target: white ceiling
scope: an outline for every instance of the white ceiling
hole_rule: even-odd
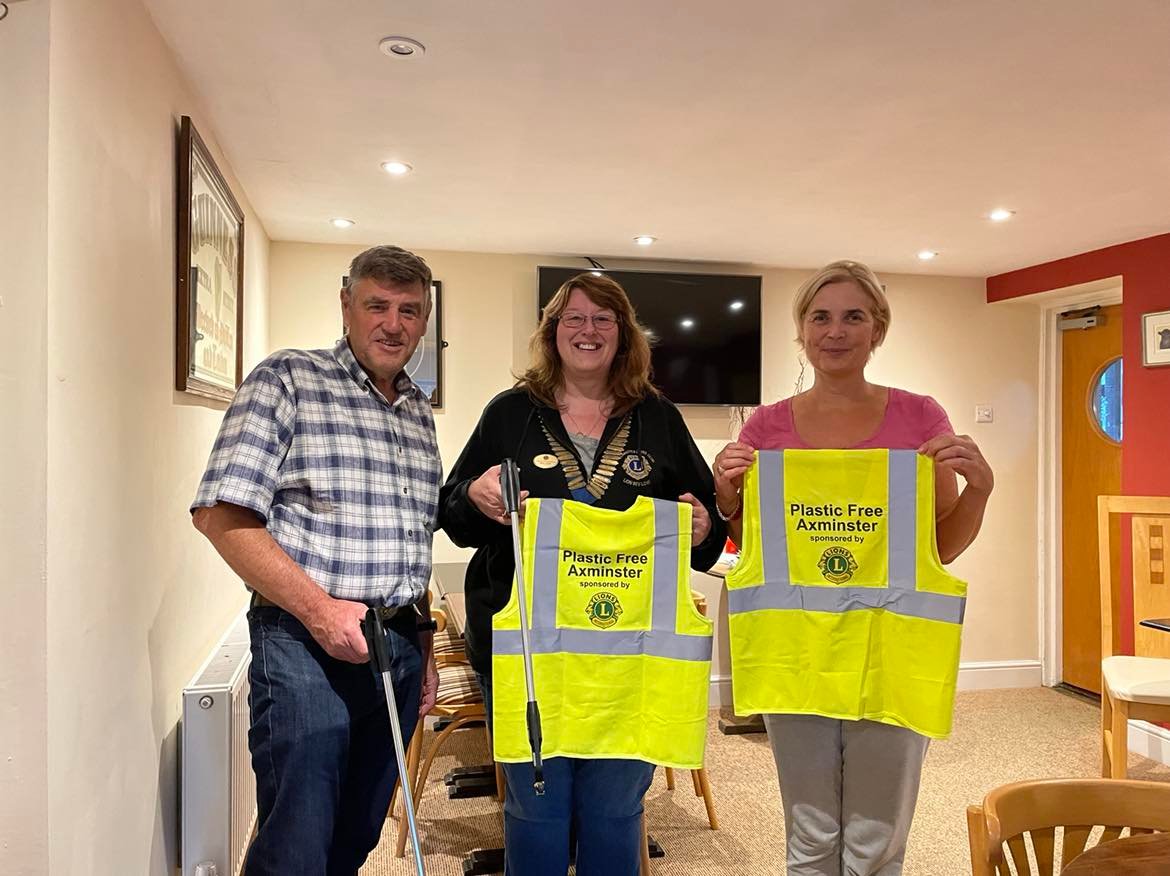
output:
[[[841,257],[861,258],[880,270],[982,276],[1170,230],[1170,0],[595,0],[243,0],[209,3],[187,0],[143,0],[209,110],[217,138],[272,239],[325,242],[395,242],[416,248],[729,261],[810,268]],[[378,53],[378,41],[386,35],[409,35],[428,46],[422,60],[401,62]],[[392,157],[413,163],[414,173],[394,180],[378,168]],[[1018,211],[1015,219],[997,226],[984,217],[996,205]],[[356,219],[358,226],[339,232],[327,223],[335,215]],[[641,232],[661,239],[647,250],[631,242]],[[929,265],[914,257],[924,247],[941,254]]]

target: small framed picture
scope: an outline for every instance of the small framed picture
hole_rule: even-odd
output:
[[[244,268],[244,214],[189,116],[181,116],[177,155],[176,336],[175,389],[230,403],[242,379]]]
[[[1170,310],[1162,311],[1142,315],[1143,359],[1143,365],[1148,367],[1170,365]]]
[[[429,398],[432,407],[442,407],[442,350],[446,345],[442,337],[442,282],[435,279],[432,283],[432,310],[426,332],[405,369],[410,377]]]

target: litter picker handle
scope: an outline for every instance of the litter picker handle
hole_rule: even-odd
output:
[[[363,631],[366,639],[370,660],[375,670],[380,674],[391,669],[391,661],[384,630],[375,608],[369,608],[362,623]]]
[[[501,494],[505,510],[509,514],[519,512],[520,485],[519,470],[517,464],[511,459],[505,459],[501,465],[500,476]]]

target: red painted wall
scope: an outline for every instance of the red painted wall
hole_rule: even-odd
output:
[[[1110,247],[987,278],[986,283],[987,302],[1004,300],[1121,275],[1123,287],[1123,373],[1124,429],[1122,445],[1122,492],[1133,495],[1170,495],[1170,366],[1147,368],[1142,366],[1141,314],[1170,309],[1170,233]],[[1121,648],[1132,653],[1133,625],[1123,620],[1132,617],[1132,565],[1127,555],[1122,564]],[[1123,539],[1129,544],[1128,532]]]

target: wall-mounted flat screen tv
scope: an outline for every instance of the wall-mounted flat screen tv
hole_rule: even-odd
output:
[[[642,324],[651,332],[653,381],[675,404],[718,405],[759,405],[761,390],[761,277],[755,276],[616,270],[602,271],[625,288]],[[564,282],[583,272],[580,268],[548,267],[538,267],[540,309],[546,305]]]

